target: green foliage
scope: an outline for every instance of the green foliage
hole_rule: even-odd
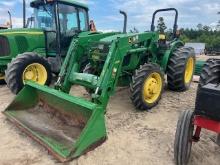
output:
[[[203,26],[202,24],[198,24],[197,27],[197,29],[181,29],[181,39],[185,42],[199,42],[206,43],[206,49],[211,50],[218,50],[220,47],[220,31],[214,30],[210,30],[212,29],[208,26],[207,25]]]
[[[201,23],[197,25],[198,30],[202,30],[203,28],[202,24]]]
[[[157,31],[162,34],[164,34],[166,29],[167,29],[166,24],[165,26],[164,18],[163,17],[159,17],[158,23],[157,26]]]
[[[220,30],[220,21],[219,19],[217,26],[218,30]],[[220,15],[220,12],[216,13]]]

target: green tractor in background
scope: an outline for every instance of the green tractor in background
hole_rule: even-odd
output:
[[[62,62],[66,55],[70,44],[73,38],[77,38],[82,32],[87,32],[82,35],[98,35],[98,33],[92,32],[90,30],[88,10],[89,10],[87,6],[74,0],[33,0],[29,5],[34,9],[34,13],[33,17],[29,18],[27,25],[34,26],[28,29],[24,22],[24,29],[9,29],[0,31],[0,79],[1,83],[5,80],[8,86],[13,93],[16,94],[24,87],[24,81],[29,80],[36,82],[42,85],[49,85],[52,77],[52,73],[58,74],[61,68]],[[107,33],[102,36],[108,36],[113,35],[116,33]],[[85,63],[87,59],[82,59],[80,63]],[[24,11],[24,21],[25,19],[25,9]]]
[[[124,29],[123,33],[107,36],[104,34],[93,34],[86,32],[81,32],[77,38],[72,38],[71,42],[54,88],[47,87],[27,80],[24,88],[19,92],[12,103],[8,106],[4,112],[8,119],[45,147],[62,162],[71,160],[91,150],[106,140],[107,135],[104,115],[110,98],[114,93],[117,86],[130,86],[131,96],[131,100],[136,108],[142,110],[147,110],[152,108],[157,105],[160,99],[164,88],[165,80],[165,73],[167,76],[168,86],[171,90],[178,91],[184,91],[188,89],[192,80],[195,64],[195,53],[193,49],[188,47],[184,47],[184,43],[180,41],[176,34],[178,13],[175,8],[157,10],[154,14],[152,21],[151,31],[142,33],[126,33],[127,18],[126,13],[120,12],[125,16]],[[156,14],[165,11],[174,11],[176,12],[172,41],[167,42],[165,36],[155,31],[154,23]],[[90,98],[77,97],[69,94],[72,85],[79,85],[84,87],[90,94]],[[86,56],[89,63],[85,66],[81,63]],[[80,69],[84,67],[83,71]]]

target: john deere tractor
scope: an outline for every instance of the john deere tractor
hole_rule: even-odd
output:
[[[97,35],[97,37],[105,37],[116,33],[110,33],[101,35],[90,31],[89,23],[88,8],[87,6],[74,0],[33,0],[30,4],[34,11],[33,17],[30,18],[27,25],[32,26],[28,28],[25,24],[23,29],[16,29],[0,30],[0,81],[6,80],[8,86],[13,93],[17,94],[22,88],[24,84],[24,81],[29,80],[36,82],[42,85],[48,85],[51,81],[52,73],[58,74],[63,60],[65,57],[72,38],[77,38],[82,32],[82,35],[87,36]],[[83,59],[79,62],[85,63],[86,59]]]
[[[122,34],[117,34],[106,37],[101,34],[92,35],[87,32],[82,32],[77,38],[73,38],[62,66],[54,89],[29,81],[25,82],[25,87],[21,90],[10,105],[6,109],[3,113],[14,123],[33,138],[42,144],[54,155],[62,162],[75,158],[91,150],[103,142],[107,136],[104,117],[105,112],[110,98],[114,93],[117,86],[130,86],[131,98],[135,108],[142,110],[149,110],[158,104],[162,94],[165,82],[165,73],[167,76],[168,86],[171,90],[178,91],[183,91],[188,89],[192,80],[195,64],[195,54],[193,49],[188,47],[184,47],[184,43],[180,41],[176,34],[178,13],[175,8],[157,10],[153,15],[152,24],[150,32],[136,33],[126,33],[126,25]],[[176,13],[172,41],[166,41],[166,37],[155,31],[154,23],[156,14],[165,11],[173,11]],[[91,97],[88,99],[74,96],[69,94],[72,85],[83,86],[87,90]],[[83,58],[87,55],[88,63],[81,72]],[[125,12],[121,12],[125,17],[125,26],[127,17]]]

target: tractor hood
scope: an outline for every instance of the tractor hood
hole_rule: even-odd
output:
[[[37,29],[7,29],[5,30],[0,30],[0,58],[9,59],[11,59],[15,57],[19,54],[21,54],[25,52],[32,52],[34,51],[40,54],[44,54],[45,52],[45,36],[43,30]]]
[[[19,35],[23,34],[24,35],[42,35],[44,34],[43,30],[39,29],[22,29],[18,28],[16,29],[10,29],[0,30],[0,35],[5,35],[3,36],[10,35],[17,35],[15,34]]]
[[[104,38],[99,41],[103,42],[110,43],[113,41],[117,40],[119,38],[127,37],[129,41],[129,42],[133,43],[139,40],[138,35],[138,33],[125,33],[127,34],[123,33],[116,33],[116,35],[114,35]],[[155,32],[150,32],[150,34],[152,34],[156,37],[158,37],[158,34]]]
[[[104,38],[101,40],[99,41],[104,42],[109,42],[109,43],[117,39],[118,38],[127,37],[131,36],[131,37],[135,36],[135,33],[129,33],[131,34],[127,33],[129,34],[120,33],[118,34]]]

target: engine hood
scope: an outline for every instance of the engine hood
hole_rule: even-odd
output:
[[[25,52],[35,52],[39,54],[45,54],[45,35],[43,30],[39,29],[7,29],[3,30],[0,30],[0,62],[1,62],[3,58],[9,60],[6,62],[10,62],[10,59],[15,58],[16,56]]]
[[[44,34],[43,30],[39,29],[31,29],[25,28],[27,29],[22,28],[18,28],[16,29],[8,29],[0,30],[0,35],[19,35],[17,34],[23,35],[21,34],[26,35],[44,35]]]

